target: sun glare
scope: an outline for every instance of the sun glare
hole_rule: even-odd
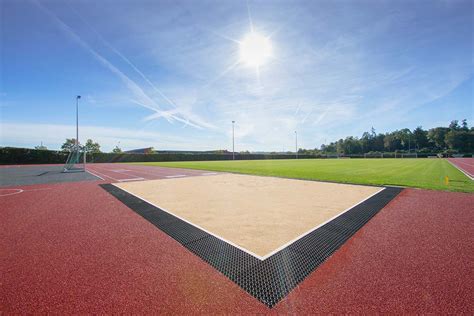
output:
[[[240,43],[240,57],[241,61],[249,66],[253,66],[256,67],[260,66],[266,62],[272,54],[272,48],[271,43],[269,39],[257,33],[252,32],[245,36],[243,40]]]

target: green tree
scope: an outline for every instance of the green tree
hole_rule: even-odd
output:
[[[62,152],[63,151],[70,152],[73,150],[76,141],[75,138],[71,138],[70,140],[68,137],[61,147]]]
[[[397,132],[399,138],[401,143],[401,147],[396,149],[407,150],[411,149],[412,134],[410,130],[407,128],[405,128]]]
[[[437,127],[429,130],[427,136],[429,141],[438,149],[445,149],[446,147],[445,138],[446,134],[449,130],[449,128],[443,127]]]
[[[388,151],[395,151],[400,149],[401,147],[401,142],[397,134],[399,132],[394,132],[390,133],[387,133],[384,138],[384,146],[387,152]]]
[[[462,130],[451,130],[446,134],[445,139],[446,144],[451,150],[455,150],[459,152],[466,153],[470,152],[474,150],[473,146],[474,142],[474,132]]]
[[[372,150],[371,137],[371,136],[368,132],[364,132],[362,135],[362,137],[360,139],[360,145],[362,149],[364,152],[368,152]]]
[[[120,149],[118,146],[118,144],[112,151],[112,153],[122,153],[121,147]]]
[[[413,138],[414,146],[418,149],[424,148],[428,147],[428,136],[427,138],[428,132],[424,130],[423,130],[421,126],[418,126],[413,132]]]
[[[95,143],[92,139],[88,139],[85,144],[84,148],[87,153],[100,153],[100,146],[96,141]]]
[[[383,134],[377,134],[372,126],[370,132],[364,132],[360,138],[350,136],[328,144],[321,144],[320,151],[314,150],[303,151],[312,154],[323,152],[324,153],[339,153],[350,154],[365,153],[373,151],[395,151],[412,149],[416,148],[425,152],[429,152],[435,150],[444,150],[448,148],[451,150],[457,150],[466,153],[474,152],[474,127],[469,128],[467,120],[463,119],[460,124],[458,120],[451,121],[448,127],[439,127],[433,128],[428,131],[419,126],[412,131],[407,128]]]
[[[344,153],[344,141],[343,139],[339,139],[336,143],[335,146],[337,154],[338,153]]]
[[[378,134],[373,141],[373,146],[372,150],[374,151],[378,151],[380,152],[384,151],[384,139],[385,135],[383,134]]]
[[[469,131],[467,120],[468,119],[463,119],[462,122],[461,130],[465,131]]]
[[[450,123],[449,128],[450,130],[455,131],[459,130],[462,128],[459,125],[459,124],[458,120],[452,120]]]

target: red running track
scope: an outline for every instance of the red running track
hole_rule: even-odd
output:
[[[449,162],[450,162],[454,165],[473,180],[474,180],[474,158],[448,158]]]
[[[167,168],[151,166],[110,163],[98,163],[96,164],[87,164],[86,169],[89,173],[93,174],[102,179],[108,182],[115,182],[138,181],[182,177],[210,175],[217,174],[216,172],[211,172],[207,171],[186,169],[172,168]]]
[[[243,313],[398,313],[473,313],[474,247],[474,195],[470,194],[406,189],[271,311],[221,274],[111,196],[92,181],[50,185],[37,185],[24,187],[25,192],[0,197],[0,248],[2,252],[0,259],[0,313],[173,313],[178,314]]]

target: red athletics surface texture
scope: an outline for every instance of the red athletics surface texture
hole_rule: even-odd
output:
[[[218,174],[215,172],[211,172],[207,171],[186,169],[171,168],[167,168],[151,166],[110,163],[102,163],[98,164],[87,164],[86,170],[91,173],[109,182],[115,182],[138,181],[160,179],[182,177],[207,175],[212,174]]]
[[[458,168],[462,170],[472,178],[474,177],[474,158],[449,158],[448,160]]]
[[[282,301],[271,310],[246,293],[235,284],[114,198],[98,186],[98,181],[49,185],[36,185],[25,187],[22,193],[0,197],[0,312],[11,313],[51,312],[56,313],[256,313],[322,313],[335,312],[352,313],[373,312],[414,313],[473,313],[474,211],[474,195],[470,194],[406,189]]]

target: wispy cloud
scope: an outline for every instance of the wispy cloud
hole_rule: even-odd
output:
[[[80,127],[80,138],[83,142],[87,139],[92,139],[100,143],[102,151],[110,151],[120,142],[122,149],[126,150],[152,146],[158,149],[162,149],[201,150],[206,149],[210,150],[219,148],[219,139],[181,137],[168,133],[162,133],[147,131],[138,131],[134,129],[84,125]],[[50,149],[58,149],[67,137],[72,137],[75,133],[75,125],[53,124],[44,124],[13,122],[2,122],[0,130],[2,136],[0,146],[17,146],[34,147],[42,142]]]
[[[95,50],[88,44],[64,22],[50,10],[41,4],[39,0],[32,0],[36,5],[51,18],[60,29],[93,56],[97,60],[117,76],[134,95],[139,101],[135,103],[140,105],[157,113],[163,113],[162,117],[166,117],[170,123],[173,120],[188,122],[195,120],[192,118],[183,118],[173,114],[165,113],[155,101],[134,81],[118,68],[102,55]],[[99,33],[93,29],[98,37],[123,60],[149,84],[150,84],[157,93],[171,105],[177,108],[177,105],[159,90],[134,64],[105,40],[103,38]],[[212,126],[211,124],[206,124],[206,126],[201,126],[195,122],[189,125],[201,128]],[[180,111],[179,115],[185,113],[185,111]]]
[[[231,121],[236,120],[237,149],[246,150],[273,150],[292,149],[294,145],[294,130],[299,131],[301,147],[315,147],[325,140],[329,142],[348,135],[359,135],[373,126],[379,131],[405,127],[414,127],[418,124],[412,113],[426,108],[428,122],[441,119],[428,104],[452,93],[473,75],[472,48],[472,14],[468,13],[469,1],[454,2],[449,5],[435,1],[429,8],[417,2],[328,2],[300,1],[296,2],[226,1],[143,2],[119,1],[111,5],[103,2],[85,3],[40,2],[35,0],[36,4],[65,35],[90,55],[76,56],[78,62],[70,63],[79,78],[93,72],[90,82],[80,81],[81,86],[87,86],[91,98],[84,98],[95,112],[90,114],[88,125],[99,125],[110,116],[108,123],[131,128],[139,126],[141,132],[160,132],[162,137],[178,136],[202,141],[202,150],[209,144],[204,139],[219,139],[219,148],[231,148]],[[239,62],[239,42],[251,29],[271,38],[274,56],[257,71]],[[38,18],[33,33],[41,39],[49,39],[62,53],[70,48],[52,33],[44,19]],[[109,73],[78,69],[92,55]],[[15,97],[20,92],[4,90],[9,94],[0,101],[27,106],[25,101]],[[462,114],[472,112],[465,96],[458,106]],[[55,64],[53,58],[47,66],[60,76],[63,63]],[[120,87],[106,79],[110,73],[119,81]],[[44,86],[54,92],[55,83],[45,81]],[[22,26],[27,24],[23,15],[17,14]],[[49,95],[42,102],[48,102],[53,98]],[[64,122],[65,113],[56,121]],[[25,42],[36,39],[31,34]],[[11,86],[16,84],[5,75]],[[30,100],[37,96],[32,90]],[[67,84],[63,94],[69,93]],[[150,113],[141,114],[142,108]],[[4,14],[11,19],[14,14]],[[16,39],[9,44],[16,46]],[[12,114],[9,119],[19,118]],[[30,69],[37,65],[31,62]]]

